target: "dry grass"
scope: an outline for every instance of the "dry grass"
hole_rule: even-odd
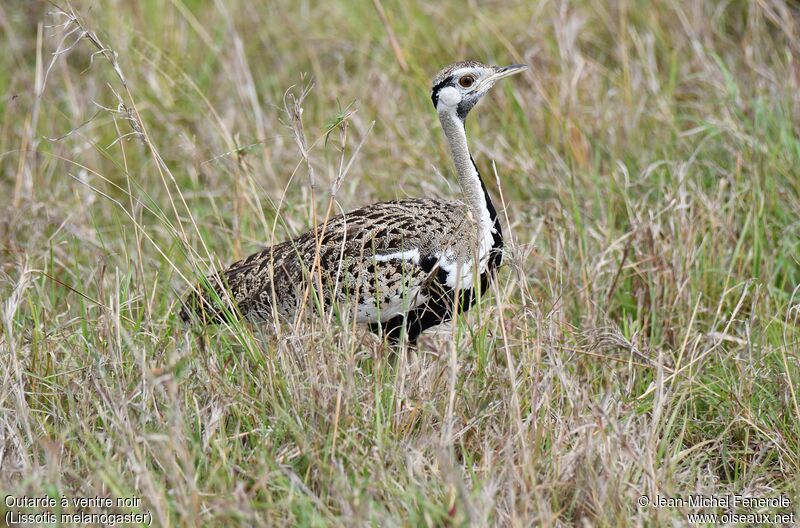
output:
[[[139,497],[158,525],[398,525],[623,526],[684,525],[693,509],[637,507],[638,496],[741,493],[760,496],[788,495],[797,509],[800,438],[798,335],[800,264],[800,20],[796,6],[780,0],[701,2],[619,0],[416,4],[392,2],[108,1],[74,3],[76,21],[37,1],[1,4],[0,105],[0,293],[3,300],[0,342],[0,494]],[[278,327],[279,336],[242,326],[194,336],[173,315],[178,296],[198,274],[309,227],[312,219],[382,199],[423,195],[456,196],[457,188],[428,94],[429,79],[440,66],[464,58],[532,65],[527,75],[501,85],[469,118],[470,144],[495,197],[502,197],[511,243],[508,264],[482,304],[446,333],[424,338],[420,353],[390,365],[380,345],[337,312],[297,328]],[[290,115],[295,101],[303,110],[301,124]]]

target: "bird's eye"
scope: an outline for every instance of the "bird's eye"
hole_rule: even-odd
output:
[[[471,75],[465,75],[460,78],[458,82],[459,82],[460,86],[467,88],[471,87],[474,83],[475,82],[475,78]]]

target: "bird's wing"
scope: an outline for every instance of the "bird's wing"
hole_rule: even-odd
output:
[[[346,305],[354,301],[357,322],[370,323],[387,320],[425,303],[432,296],[431,282],[435,281],[444,259],[452,259],[453,248],[465,244],[464,209],[460,202],[437,200],[404,200],[375,204],[332,218],[299,237],[264,249],[236,263],[209,280],[221,297],[229,292],[242,314],[252,319],[270,319],[274,307],[281,316],[292,317],[301,303],[309,301],[309,286],[322,289],[322,298],[327,302],[335,301]]]
[[[335,218],[328,227],[319,239],[324,241],[320,250],[320,266],[328,279],[323,283],[331,290],[336,292],[336,300],[347,305],[348,301],[354,302],[357,321],[363,323],[385,321],[426,303],[436,292],[431,283],[436,281],[440,258],[446,251],[446,246],[456,230],[459,216],[464,214],[457,203],[431,200],[406,200],[376,204]]]

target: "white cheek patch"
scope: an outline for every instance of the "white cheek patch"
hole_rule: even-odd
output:
[[[438,99],[438,104],[443,104],[452,107],[456,106],[460,103],[462,98],[460,94],[457,89],[451,86],[443,87],[439,92]]]

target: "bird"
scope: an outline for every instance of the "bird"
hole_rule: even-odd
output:
[[[241,316],[254,324],[296,319],[297,314],[318,311],[319,304],[350,307],[357,321],[395,346],[415,346],[421,333],[469,310],[486,290],[503,262],[503,234],[498,214],[469,150],[465,125],[468,114],[499,80],[528,69],[523,63],[497,67],[468,59],[445,67],[432,80],[431,99],[448,144],[463,199],[414,198],[375,203],[329,219],[293,239],[267,247],[206,278],[186,295],[179,315],[185,322],[196,321],[203,326],[233,321]]]

